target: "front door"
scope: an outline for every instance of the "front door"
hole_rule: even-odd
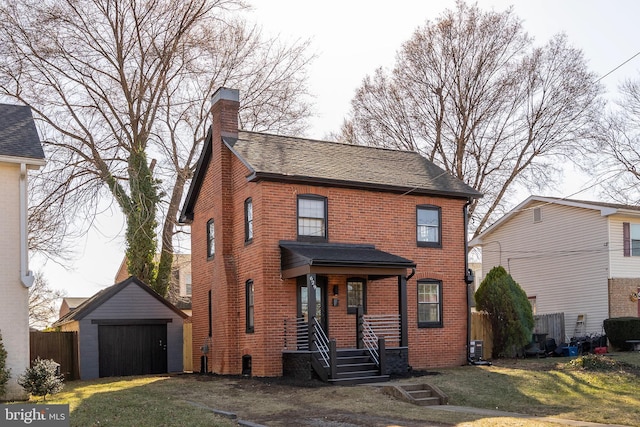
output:
[[[322,276],[317,276],[317,283],[315,291],[316,309],[316,317],[326,334],[327,330],[326,301],[327,278]],[[297,316],[307,322],[308,322],[308,294],[306,282],[306,278],[302,276],[298,282],[297,302],[298,310]]]

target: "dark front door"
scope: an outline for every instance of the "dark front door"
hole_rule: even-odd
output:
[[[322,276],[317,276],[317,284],[315,289],[316,311],[316,317],[318,321],[326,333],[327,329],[326,300],[327,277]],[[307,323],[309,310],[308,303],[308,292],[305,278],[301,278],[298,283],[298,290],[297,294],[298,306],[298,317],[303,319]]]
[[[165,323],[156,325],[98,325],[99,351],[99,377],[105,377],[167,373],[167,327]]]

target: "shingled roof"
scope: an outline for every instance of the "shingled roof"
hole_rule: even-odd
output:
[[[28,158],[40,160],[44,160],[44,154],[40,140],[36,129],[31,110],[28,106],[24,106],[4,104],[0,104],[0,156],[17,157]]]
[[[377,190],[404,193],[436,195],[463,198],[477,198],[483,195],[415,152],[356,145],[244,131],[239,131],[237,138],[227,136],[222,138],[224,143],[250,171],[247,177],[249,181],[270,180]],[[211,133],[207,139],[183,209],[181,220],[189,219],[202,182],[203,176],[211,155]]]
[[[138,286],[149,294],[154,298],[182,317],[187,318],[188,316],[164,298],[158,294],[147,285],[135,276],[131,276],[121,282],[103,289],[84,301],[75,309],[65,314],[52,324],[54,328],[70,322],[81,320],[126,287],[129,286]]]

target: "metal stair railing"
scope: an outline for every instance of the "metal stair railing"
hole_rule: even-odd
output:
[[[326,367],[330,367],[329,340],[321,325],[315,317],[313,318],[314,324],[314,338],[315,345]]]
[[[371,329],[377,337],[384,338],[387,344],[394,344],[399,347],[400,343],[401,332],[400,321],[400,314],[384,314],[382,315],[363,315],[363,322],[369,324]]]
[[[306,321],[303,317],[284,319],[284,349],[305,350],[309,350],[309,340],[308,325]]]
[[[373,361],[375,362],[376,366],[380,366],[379,358],[378,345],[378,338],[374,331],[371,327],[370,323],[363,317],[362,330],[363,335],[362,337],[362,341],[365,347],[369,352]]]

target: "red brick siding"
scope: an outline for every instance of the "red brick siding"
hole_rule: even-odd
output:
[[[296,240],[296,202],[298,194],[318,194],[328,198],[328,228],[330,242],[365,243],[375,244],[377,248],[411,259],[418,265],[416,274],[408,283],[409,362],[415,368],[429,368],[462,364],[465,360],[466,322],[466,289],[464,282],[463,200],[428,197],[336,188],[315,187],[268,182],[247,183],[245,177],[248,171],[236,158],[230,160],[232,174],[228,184],[232,191],[223,203],[224,211],[215,209],[216,192],[220,193],[223,189],[207,176],[196,206],[192,230],[194,357],[199,366],[199,350],[207,331],[207,291],[212,283],[214,299],[214,340],[211,367],[217,373],[240,374],[242,355],[252,355],[252,374],[258,376],[281,376],[282,330],[284,319],[296,316],[296,279],[280,279],[280,254],[278,240]],[[330,336],[337,339],[339,345],[351,346],[355,343],[355,316],[346,314],[346,276],[329,277],[328,314]],[[443,328],[417,328],[417,280],[421,278],[431,278],[443,281]],[[430,204],[442,207],[443,248],[439,249],[417,247],[415,240],[415,210],[417,204]],[[396,278],[367,282],[368,314],[398,313],[398,286]],[[254,280],[255,296],[255,333],[245,334],[245,281]],[[254,214],[254,241],[247,245],[244,241],[244,202],[248,196],[252,198]],[[213,260],[206,262],[206,221],[213,216],[216,220],[216,254]],[[339,307],[332,307],[330,291],[336,283],[339,287]],[[221,237],[230,252],[225,266],[219,243]],[[224,214],[226,231],[218,232],[218,217]]]
[[[464,282],[464,239],[463,200],[359,190],[268,182],[248,183],[245,178],[250,171],[222,144],[220,134],[235,132],[237,125],[237,102],[223,100],[213,107],[213,124],[212,157],[194,208],[192,227],[192,286],[194,367],[199,370],[202,345],[208,341],[208,290],[213,294],[213,336],[210,345],[208,370],[224,374],[241,374],[242,355],[251,355],[253,376],[277,376],[282,375],[283,319],[296,317],[296,279],[281,279],[279,240],[297,240],[296,195],[313,194],[328,197],[328,234],[330,242],[374,244],[377,248],[412,260],[417,263],[416,275],[407,282],[409,362],[414,368],[429,368],[464,364],[466,357],[466,286]],[[355,316],[346,312],[346,276],[330,276],[328,280],[327,305],[330,337],[336,338],[339,346],[355,346]],[[443,328],[417,328],[417,281],[421,277],[443,281]],[[429,204],[442,207],[442,248],[425,248],[416,246],[416,205]],[[398,314],[398,278],[367,282],[367,314]],[[245,333],[245,282],[251,279],[254,283],[255,332]],[[253,199],[254,237],[251,243],[244,242],[244,202],[249,197]],[[207,260],[206,222],[212,218],[215,222],[216,253],[212,260]],[[335,284],[339,289],[339,306],[331,306],[331,292]]]

